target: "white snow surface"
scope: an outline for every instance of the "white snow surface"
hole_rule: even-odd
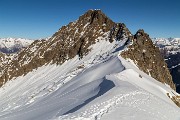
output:
[[[180,38],[152,38],[152,40],[155,44],[160,45],[164,45],[167,46],[165,45],[170,46],[175,46],[180,45]]]
[[[132,61],[126,60],[121,57],[119,53],[123,50],[123,46],[126,40],[122,40],[121,42],[115,41],[112,44],[105,40],[101,40],[91,47],[91,52],[82,59],[79,60],[78,56],[66,62],[60,66],[52,65],[51,64],[40,67],[24,76],[19,77],[7,82],[0,90],[0,120],[180,120],[180,110],[167,96],[167,92],[172,96],[178,94],[168,86],[159,82],[138,69]]]
[[[11,48],[15,46],[16,45],[21,45],[23,47],[27,47],[28,46],[33,42],[35,41],[33,40],[21,38],[0,38],[0,47],[3,48]]]

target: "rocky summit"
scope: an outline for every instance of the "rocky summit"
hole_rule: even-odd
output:
[[[1,86],[7,81],[15,77],[19,76],[24,75],[33,70],[46,64],[55,64],[60,65],[66,61],[78,55],[80,60],[84,55],[85,55],[91,50],[89,47],[94,44],[102,38],[106,38],[107,41],[112,42],[115,40],[120,40],[126,37],[129,39],[131,38],[131,34],[130,32],[123,23],[115,23],[109,18],[100,10],[89,10],[83,15],[79,17],[79,19],[74,22],[70,22],[67,26],[63,26],[48,40],[41,40],[33,42],[28,48],[24,49],[16,56],[15,56],[13,60],[1,70],[0,82],[0,86]]]
[[[176,85],[176,90],[179,94],[180,92],[180,79],[179,81],[180,75],[180,63],[179,65],[180,61],[180,54],[178,51],[178,53],[170,55],[169,56],[165,58],[165,60],[167,64],[173,79],[173,81]]]
[[[132,43],[128,48],[128,50],[124,51],[121,55],[125,58],[127,59],[128,58],[134,61],[135,64],[143,71],[159,81],[163,83],[165,83],[171,86],[174,90],[176,89],[174,84],[172,80],[172,76],[171,76],[163,57],[162,56],[160,52],[158,47],[155,47],[155,46],[147,33],[143,32],[145,31],[141,29],[142,30],[138,30],[136,34],[134,35],[134,39],[132,39]]]
[[[169,85],[174,89],[176,89],[172,81],[172,78],[168,71],[167,66],[160,54],[159,50],[153,44],[148,34],[144,33],[144,30],[139,30],[133,37],[128,29],[123,23],[115,23],[109,18],[100,10],[89,10],[83,15],[79,17],[79,19],[74,22],[70,22],[68,25],[61,27],[48,41],[42,40],[36,41],[32,43],[29,47],[23,50],[7,65],[1,70],[0,85],[2,86],[4,82],[16,77],[27,74],[29,72],[43,65],[51,63],[52,64],[61,64],[70,59],[78,55],[80,59],[90,51],[90,46],[98,41],[98,38],[105,37],[107,41],[112,42],[115,40],[120,40],[128,36],[127,41],[132,41],[133,44],[129,46],[129,50],[122,53],[125,58],[129,58],[133,60],[140,68],[142,70],[156,79],[163,83],[167,83]]]
[[[0,78],[0,87],[9,80],[26,74],[44,65],[51,64],[61,65],[66,61],[71,59],[77,56],[81,59],[91,51],[90,46],[94,44],[103,38],[111,43],[114,41],[119,41],[126,38],[126,45],[128,45],[128,49],[120,54],[126,59],[128,58],[134,61],[140,69],[154,78],[161,82],[170,85],[175,91],[175,86],[172,80],[172,78],[167,68],[167,66],[157,47],[154,46],[148,34],[145,33],[144,30],[140,30],[133,36],[124,23],[115,23],[109,18],[100,10],[89,10],[83,15],[79,17],[79,19],[74,22],[70,22],[67,26],[63,26],[48,40],[39,40],[35,41],[28,47],[19,52],[18,54],[7,58],[11,58],[6,63],[1,66],[0,73],[1,71]],[[2,55],[1,59],[2,63],[5,58],[3,54]]]
[[[178,107],[180,104],[180,95],[175,91],[175,87],[165,62],[158,48],[154,46],[148,34],[143,29],[139,30],[133,36],[124,23],[115,23],[100,10],[89,10],[75,21],[63,26],[48,40],[36,40],[26,48],[21,49],[17,54],[10,54],[0,53],[0,120],[18,120],[20,119],[27,120],[108,120],[127,119],[125,120],[138,119],[143,119],[172,120],[176,120],[180,118],[180,111]]]

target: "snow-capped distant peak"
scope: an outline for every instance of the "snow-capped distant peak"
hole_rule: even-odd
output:
[[[174,90],[174,85],[169,74],[167,67],[161,68],[165,64],[158,50],[154,47],[148,34],[141,29],[133,36],[123,23],[115,23],[99,10],[90,10],[80,17],[76,22],[72,22],[66,26],[65,25],[48,40],[37,41],[25,49],[19,52],[17,56],[11,61],[3,66],[0,78],[0,94],[0,120],[81,120],[115,120],[119,119],[130,120],[136,120],[143,119],[150,120],[154,119],[159,120],[178,120],[180,117],[180,110],[174,103],[178,104],[179,96]]]
[[[0,52],[7,53],[12,53],[16,52],[25,47],[28,47],[33,41],[34,43],[34,40],[21,38],[0,38]]]
[[[152,38],[153,42],[158,45],[166,45],[171,46],[169,45],[174,46],[180,45],[180,38]]]

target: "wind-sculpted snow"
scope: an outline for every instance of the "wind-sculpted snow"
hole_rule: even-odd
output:
[[[90,102],[96,98],[90,99],[94,96],[98,97],[98,96],[102,95],[114,87],[114,83],[109,81],[109,82],[105,79],[105,75],[122,71],[123,67],[117,57],[112,58],[106,62],[91,67],[87,69],[83,72],[79,74],[71,80],[63,85],[63,86],[58,88],[56,83],[54,80],[54,85],[50,82],[43,86],[41,89],[39,84],[39,91],[35,88],[31,88],[36,85],[38,85],[41,80],[47,76],[49,79],[53,77],[54,74],[43,71],[44,75],[40,75],[42,71],[37,71],[40,76],[36,75],[31,78],[31,75],[23,78],[27,81],[21,81],[16,87],[21,84],[19,90],[15,91],[13,95],[9,95],[9,97],[4,96],[7,100],[9,108],[8,110],[4,100],[0,102],[1,106],[3,106],[2,111],[0,114],[0,119],[14,120],[18,120],[22,118],[24,119],[43,119],[43,120],[51,118],[55,116],[60,116],[67,113],[76,111],[76,109],[72,109],[79,105],[84,104],[84,105]],[[47,67],[45,69],[53,69],[53,71],[58,70],[58,67],[53,68]],[[36,79],[34,84],[31,83],[33,79]],[[26,90],[27,93],[21,93]],[[113,68],[109,66],[116,66]],[[24,82],[29,82],[29,83],[25,84]],[[106,70],[107,71],[103,71],[103,69]],[[13,91],[9,92],[13,93]],[[15,95],[19,95],[18,97]],[[35,73],[30,73],[33,74]]]
[[[62,116],[58,117],[60,118],[56,118],[53,120],[72,120],[100,120],[98,119],[107,120],[115,120],[119,119],[128,120],[144,119],[149,120],[169,120],[176,119],[180,118],[179,113],[180,111],[173,106],[170,105],[166,102],[154,95],[137,86],[135,86],[127,81],[126,82],[127,79],[123,77],[125,73],[121,72],[119,73],[106,76],[106,79],[113,81],[115,85],[115,87],[105,95],[98,98],[85,108],[74,113]],[[134,78],[134,82],[135,81],[141,80],[135,76],[139,73],[132,74],[127,69],[126,75]],[[143,77],[142,80],[144,80]]]
[[[0,88],[0,120],[100,120],[98,119],[107,120],[118,120],[116,119],[133,120],[143,119],[150,120],[154,119],[157,120],[176,120],[180,119],[180,109],[166,96],[167,92],[171,96],[177,93],[167,86],[157,81],[141,71],[137,67],[133,67],[132,63],[125,60],[119,56],[119,54],[127,41],[127,39],[122,39],[124,40],[111,42],[104,40],[102,40],[91,46],[91,51],[80,60],[78,55],[71,59],[66,61],[61,65],[50,64],[42,66],[23,76],[15,78],[11,81],[8,81],[4,86]]]
[[[118,47],[122,45],[124,41],[118,45],[117,43],[111,44],[107,41],[104,41],[91,47],[94,48],[98,48],[92,50],[89,54],[81,60],[79,60],[78,56],[73,59],[66,62],[60,66],[52,65],[44,66],[35,70],[24,76],[19,77],[15,79],[17,80],[10,81],[6,84],[0,90],[0,108],[1,110],[0,115],[0,119],[5,120],[20,120],[18,119],[28,120],[37,119],[44,120],[70,113],[74,112],[80,109],[93,101],[97,98],[104,95],[107,92],[114,88],[114,83],[106,79],[106,75],[121,72],[124,68],[119,60],[117,56],[110,56],[109,53]],[[99,46],[99,44],[103,44],[103,46]],[[112,54],[118,54],[114,53]]]

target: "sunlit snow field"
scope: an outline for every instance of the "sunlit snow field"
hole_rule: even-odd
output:
[[[80,60],[78,56],[66,62],[61,66],[51,65],[51,64],[43,66],[24,76],[21,76],[11,81],[7,82],[0,90],[0,120],[63,120],[67,119],[78,120],[96,120],[100,119],[105,120],[158,120],[176,120],[180,119],[180,109],[167,97],[167,93],[171,93],[169,95],[178,94],[168,86],[161,83],[155,80],[138,69],[132,61],[123,59],[119,54],[123,48],[126,41],[126,38],[120,42],[116,41],[109,43],[109,41],[101,40],[91,47],[92,49],[90,53]]]

